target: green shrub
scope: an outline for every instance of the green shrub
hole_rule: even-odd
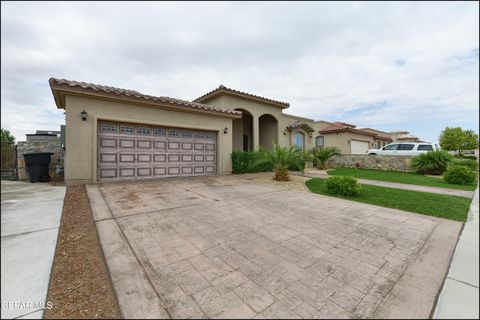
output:
[[[447,151],[443,150],[439,150],[437,151],[430,151],[416,156],[411,159],[411,167],[415,169],[416,171],[421,173],[436,174],[442,174],[446,170],[449,163],[452,157]]]
[[[250,152],[236,151],[232,153],[231,157],[232,159],[232,173],[237,174],[247,173],[262,172],[269,172],[273,171],[273,162],[269,161],[258,161],[266,157],[265,152],[260,151],[254,152]]]
[[[476,180],[477,175],[476,172],[463,165],[457,165],[451,164],[453,165],[448,166],[447,170],[444,176],[444,179],[447,183],[454,184],[464,185],[473,184]]]
[[[305,167],[305,162],[304,160],[300,160],[300,161],[296,163],[291,163],[293,164],[289,165],[288,170],[295,171],[304,171]]]
[[[325,183],[326,191],[330,194],[340,195],[345,196],[354,196],[359,194],[361,190],[361,186],[359,185],[357,181],[354,177],[346,176],[334,176],[327,179]]]
[[[471,170],[478,171],[479,167],[479,163],[475,160],[470,159],[466,158],[462,159],[463,158],[454,158],[450,161],[450,165],[460,165],[465,166],[471,169]]]

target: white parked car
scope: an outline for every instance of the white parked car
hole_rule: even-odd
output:
[[[402,155],[409,156],[413,156],[428,152],[428,151],[439,150],[439,146],[437,144],[427,143],[423,143],[403,142],[401,143],[393,143],[386,145],[379,149],[369,149],[367,152],[368,155],[388,155],[397,156]]]

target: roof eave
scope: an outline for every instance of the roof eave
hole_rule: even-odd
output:
[[[141,105],[145,105],[161,107],[165,107],[170,109],[174,109],[178,111],[188,112],[209,114],[227,118],[238,119],[242,117],[242,113],[235,114],[203,109],[198,109],[179,106],[173,103],[163,102],[155,102],[144,99],[125,97],[119,95],[116,97],[100,91],[90,91],[86,92],[85,89],[78,89],[67,85],[59,84],[50,81],[50,86],[58,109],[65,109],[65,94],[87,97],[93,97],[99,99],[113,101],[119,101]]]
[[[275,101],[260,97],[253,96],[248,94],[243,94],[239,92],[233,92],[227,89],[219,88],[205,95],[195,99],[193,102],[204,103],[209,101],[223,94],[232,96],[239,97],[249,100],[263,103],[271,106],[278,107],[285,109],[290,107],[289,103],[283,103]]]

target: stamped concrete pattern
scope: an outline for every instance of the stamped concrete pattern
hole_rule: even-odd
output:
[[[302,192],[297,192],[232,176],[102,184],[97,186],[99,192],[89,192],[89,196],[102,194],[107,206],[99,204],[98,198],[94,206],[111,212],[98,215],[97,226],[109,268],[119,299],[123,315],[170,318],[354,318],[385,317],[428,318],[443,279],[462,224],[457,222]],[[137,286],[129,274],[140,282]],[[128,300],[128,295],[138,298]]]

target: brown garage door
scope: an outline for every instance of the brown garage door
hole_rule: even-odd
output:
[[[107,122],[101,121],[98,128],[98,164],[97,173],[99,181],[105,181],[135,179],[146,179],[179,176],[216,175],[217,152],[216,133],[211,131],[196,130],[124,123]]]

